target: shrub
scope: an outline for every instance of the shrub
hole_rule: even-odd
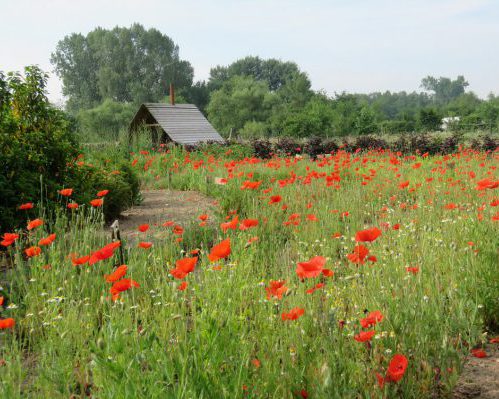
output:
[[[301,154],[303,151],[303,144],[302,144],[296,140],[289,138],[284,137],[279,139],[275,146],[276,152],[289,156],[293,156],[297,154]]]
[[[306,144],[305,147],[305,151],[312,159],[316,159],[318,155],[324,154],[326,152],[325,151],[322,138],[317,136],[313,136],[308,139]]]
[[[271,158],[273,154],[272,145],[269,140],[265,139],[264,139],[253,140],[252,144],[254,155],[259,158],[266,159]]]
[[[365,150],[376,149],[384,149],[388,148],[388,143],[384,140],[371,135],[367,135],[363,136],[358,136],[353,145],[357,149]]]

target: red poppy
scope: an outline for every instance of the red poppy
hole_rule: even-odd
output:
[[[213,261],[217,261],[217,260],[226,258],[230,255],[231,251],[231,243],[229,238],[227,238],[212,248],[210,253],[208,256],[209,260],[213,262]]]
[[[91,256],[89,255],[78,258],[72,258],[72,262],[73,266],[79,266],[84,264],[88,262]]]
[[[9,329],[14,327],[15,325],[15,320],[12,318],[8,318],[0,320],[0,330],[3,329]]]
[[[203,214],[199,216],[198,219],[204,222],[205,221],[208,219],[208,215],[207,214]]]
[[[302,316],[304,313],[305,312],[304,309],[297,307],[294,308],[289,311],[291,312],[286,313],[282,313],[281,317],[283,321],[288,320],[295,320]]]
[[[171,270],[170,273],[174,278],[181,279],[185,278],[189,273],[193,272],[197,263],[198,259],[198,257],[193,257],[189,258],[184,258],[176,261],[176,268]]]
[[[40,239],[38,243],[39,246],[46,246],[51,245],[56,238],[56,234],[50,234],[48,237]]]
[[[408,359],[403,355],[399,354],[395,354],[391,360],[387,370],[386,377],[386,381],[395,382],[400,381],[404,375],[408,365]]]
[[[2,296],[0,296],[0,306],[3,306],[4,302],[4,297]]]
[[[365,342],[369,341],[373,338],[376,333],[373,329],[372,331],[362,331],[358,334],[354,336],[354,339],[359,342]]]
[[[229,229],[231,229],[233,230],[237,228],[238,224],[238,217],[237,215],[229,222],[221,223],[220,226],[224,233]]]
[[[140,287],[140,285],[135,281],[131,279],[123,279],[114,283],[110,290],[110,292],[112,296],[112,300],[114,301],[118,299],[120,293],[128,290],[134,287]]]
[[[0,243],[0,245],[7,247],[13,244],[19,237],[19,235],[14,233],[4,233],[3,235],[3,239]]]
[[[139,242],[138,246],[144,249],[148,249],[154,244],[151,242]]]
[[[326,261],[325,257],[320,256],[316,256],[312,258],[307,262],[300,262],[297,264],[296,273],[300,278],[311,278],[319,276],[324,268]]]
[[[18,209],[21,210],[28,210],[33,208],[34,206],[35,205],[31,202],[27,202],[29,203],[24,203],[19,206]]]
[[[31,246],[24,251],[27,256],[30,257],[35,257],[41,254],[41,248],[37,246]]]
[[[359,245],[355,247],[353,253],[347,254],[347,257],[352,263],[357,264],[363,264],[365,263],[365,259],[369,253],[369,251],[366,247],[362,245]]]
[[[419,271],[420,270],[419,267],[406,267],[407,272],[416,275]]]
[[[488,356],[486,352],[482,349],[473,349],[472,348],[471,353],[474,357],[481,358],[486,358]]]
[[[239,224],[239,229],[242,230],[246,230],[250,228],[258,226],[259,222],[257,219],[244,219],[243,221],[242,219],[240,226]]]
[[[103,204],[103,200],[101,199],[94,199],[90,201],[90,205],[93,207],[101,207]]]
[[[393,225],[392,228],[394,230],[399,230],[400,228],[400,224],[396,223],[398,224]]]
[[[284,280],[279,280],[275,281],[271,280],[269,286],[265,288],[265,289],[267,293],[267,299],[270,301],[271,297],[275,297],[279,299],[282,299],[283,294],[285,294],[288,290],[288,289],[285,285],[286,281]]]
[[[168,227],[173,226],[175,222],[173,221],[167,221],[163,223],[162,226],[164,227]]]
[[[183,291],[187,288],[188,284],[186,281],[184,281],[178,286],[177,290],[182,291]]]
[[[149,228],[150,227],[149,224],[143,224],[139,226],[138,229],[139,232],[146,232]]]
[[[275,196],[271,196],[270,199],[269,204],[272,204],[281,202],[282,198],[280,195],[273,195]]]
[[[363,328],[368,328],[375,325],[383,320],[383,314],[378,310],[370,312],[365,318],[364,318],[360,320],[360,322]]]
[[[104,277],[107,283],[108,282],[113,283],[119,280],[125,276],[128,268],[127,265],[121,265],[113,271],[113,273],[104,276]]]
[[[323,276],[326,277],[333,277],[334,273],[335,272],[329,269],[323,269],[322,272]]]
[[[179,225],[175,225],[173,228],[173,234],[178,235],[182,235],[184,231],[183,227]]]
[[[102,190],[97,193],[97,197],[102,197],[106,196],[109,192],[109,190]]]
[[[42,225],[43,224],[43,220],[39,219],[34,219],[28,223],[27,228],[29,230],[31,230]]]
[[[72,195],[73,191],[73,189],[71,188],[66,188],[68,189],[63,189],[59,190],[60,195],[63,196],[68,197]]]
[[[114,254],[115,249],[119,247],[121,245],[120,241],[115,241],[92,253],[88,261],[89,265],[93,265],[99,261],[107,259],[113,256]]]
[[[69,209],[76,209],[80,206],[77,203],[73,202],[69,203],[67,205],[68,210]]]
[[[477,181],[477,185],[476,190],[494,189],[495,188],[499,187],[499,180],[495,181],[489,178],[486,178],[479,181]]]
[[[359,231],[356,233],[355,240],[358,242],[371,242],[375,240],[380,236],[382,235],[382,234],[381,230],[375,227],[368,229]]]

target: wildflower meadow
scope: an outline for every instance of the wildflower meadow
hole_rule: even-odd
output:
[[[211,198],[213,207],[198,210],[198,216],[186,224],[161,216],[137,226],[133,237],[113,240],[104,213],[111,190],[104,184],[94,192],[77,193],[74,187],[62,187],[50,194],[59,205],[50,209],[42,202],[18,201],[17,208],[26,222],[19,228],[0,232],[8,269],[1,278],[0,305],[0,398],[413,398],[444,397],[452,392],[466,355],[488,356],[483,345],[496,340],[499,323],[498,245],[499,241],[498,153],[460,148],[450,155],[404,154],[388,150],[336,151],[316,157],[275,155],[267,160],[244,155],[228,146],[216,151],[204,149],[189,152],[177,147],[137,151],[120,155],[140,180],[141,189],[198,190]],[[107,151],[88,151],[77,158],[75,168],[101,168]],[[77,194],[94,198],[82,204],[73,199]]]

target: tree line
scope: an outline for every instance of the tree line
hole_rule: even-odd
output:
[[[499,98],[491,94],[485,101],[466,89],[470,85],[462,75],[455,78],[427,76],[421,80],[421,92],[378,92],[366,94],[336,93],[332,96],[312,90],[309,77],[293,62],[249,56],[238,60],[227,66],[217,66],[211,69],[209,77],[206,81],[193,82],[194,71],[191,63],[179,57],[179,47],[168,36],[153,28],[147,30],[138,23],[129,28],[119,27],[109,30],[97,28],[86,35],[74,33],[60,40],[51,58],[56,72],[62,81],[67,111],[75,116],[81,129],[115,132],[126,127],[139,105],[144,102],[167,102],[169,83],[175,83],[177,103],[186,102],[196,104],[222,135],[247,138],[276,136],[307,137],[312,135],[325,137],[379,133],[394,133],[439,130],[444,117],[459,117],[452,120],[452,129],[497,131],[499,123]]]

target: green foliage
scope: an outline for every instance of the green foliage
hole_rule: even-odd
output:
[[[246,123],[250,121],[262,122],[267,120],[271,113],[272,107],[275,102],[276,96],[270,92],[265,83],[257,81],[250,77],[237,76],[224,83],[220,89],[212,93],[210,102],[207,108],[208,115],[215,128],[224,135],[228,135],[232,129],[236,132],[243,128]]]
[[[63,94],[68,97],[67,109],[75,112],[81,109],[93,108],[106,99],[121,102],[138,104],[144,102],[155,102],[163,97],[170,82],[179,89],[188,88],[192,85],[193,69],[188,62],[180,59],[178,46],[167,36],[155,29],[147,30],[139,24],[133,24],[130,28],[116,27],[110,31],[99,27],[85,36],[74,33],[61,40],[51,58],[57,74],[63,81]]]
[[[466,88],[469,84],[461,74],[455,80],[445,77],[436,78],[431,76],[428,76],[422,79],[421,86],[424,90],[433,92],[434,101],[438,104],[446,104],[464,94]]]
[[[97,132],[100,134],[104,133],[115,138],[117,137],[120,130],[127,128],[137,108],[133,104],[117,102],[109,99],[107,99],[98,106],[92,109],[80,110],[77,115],[77,119],[80,129],[85,132]]]
[[[421,130],[432,131],[439,130],[441,123],[441,116],[436,109],[432,108],[423,109],[419,110],[418,117],[418,124]]]
[[[43,197],[42,189],[53,195],[66,177],[66,165],[77,153],[76,140],[70,128],[72,123],[63,112],[52,107],[48,102],[45,92],[47,75],[36,66],[25,67],[25,77],[18,73],[9,73],[7,78],[0,74],[3,104],[0,124],[2,128],[0,132],[0,163],[2,167],[0,178],[0,227],[5,229],[17,224],[25,216],[15,208],[24,201],[40,201]],[[44,176],[42,181],[40,175]]]

